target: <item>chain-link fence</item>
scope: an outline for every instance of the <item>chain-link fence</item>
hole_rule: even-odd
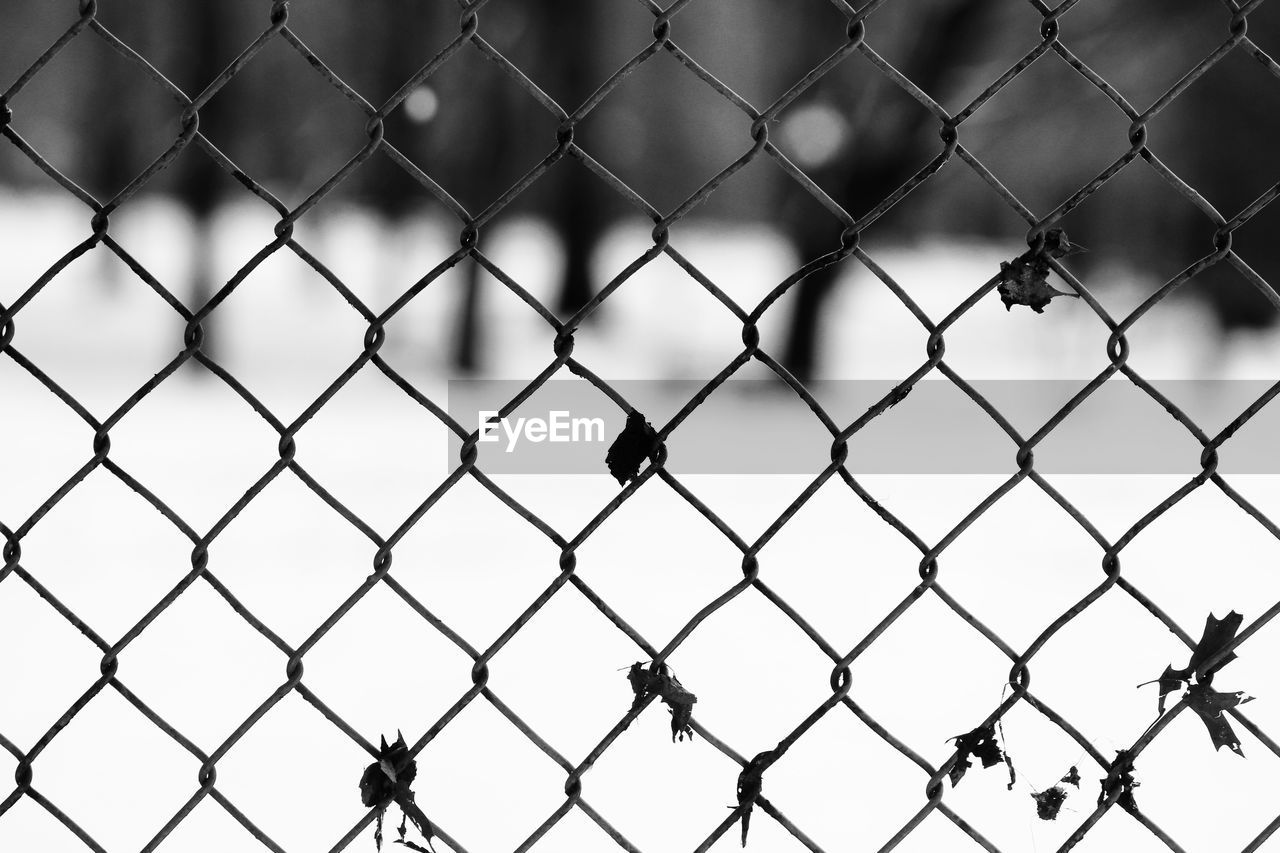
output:
[[[1094,805],[1093,777],[1072,767],[1059,784],[1036,794],[1042,817],[1053,817],[1075,787],[1090,801],[1061,850],[1073,848],[1117,805],[1169,850],[1183,850],[1173,836],[1147,815],[1134,791],[1146,749],[1188,708],[1205,719],[1216,747],[1239,748],[1234,723],[1279,758],[1280,747],[1238,707],[1242,696],[1212,690],[1212,676],[1280,612],[1280,603],[1258,604],[1248,623],[1212,617],[1198,643],[1198,625],[1180,625],[1123,573],[1122,551],[1161,516],[1200,488],[1216,488],[1275,538],[1280,528],[1218,473],[1218,451],[1280,391],[1277,383],[1215,435],[1206,431],[1130,364],[1129,330],[1191,279],[1217,265],[1230,265],[1278,308],[1280,297],[1233,247],[1233,236],[1280,196],[1280,184],[1224,215],[1161,160],[1148,124],[1227,57],[1245,55],[1279,78],[1280,65],[1248,35],[1249,20],[1263,1],[1222,0],[1217,45],[1143,109],[1073,52],[1059,27],[1079,2],[1027,3],[1039,18],[1037,43],[960,109],[951,113],[875,49],[877,12],[884,3],[831,0],[844,21],[841,45],[762,109],[724,83],[680,46],[681,14],[699,0],[639,3],[653,18],[643,46],[579,104],[560,103],[486,38],[487,0],[460,3],[457,33],[381,104],[366,100],[297,35],[289,22],[312,10],[277,0],[261,8],[261,30],[220,73],[185,91],[103,23],[98,0],[80,0],[76,19],[0,96],[3,135],[13,148],[83,206],[91,233],[0,310],[0,354],[42,385],[93,430],[92,455],[26,518],[0,520],[4,543],[3,586],[24,584],[101,651],[101,675],[25,750],[0,732],[0,745],[16,760],[15,786],[0,802],[0,821],[18,803],[33,801],[93,851],[106,848],[41,788],[41,757],[99,693],[114,691],[202,765],[194,791],[142,849],[155,851],[200,805],[211,800],[269,850],[284,849],[218,786],[218,765],[276,705],[296,694],[373,759],[360,785],[368,813],[329,849],[347,849],[397,801],[436,849],[467,850],[445,814],[411,794],[413,761],[473,703],[486,703],[564,772],[563,800],[517,848],[532,849],[570,813],[585,815],[623,850],[639,849],[591,801],[588,774],[636,719],[659,699],[671,707],[673,732],[722,753],[742,768],[736,786],[697,851],[744,833],[753,808],[778,823],[808,850],[824,849],[768,798],[769,770],[828,715],[849,715],[919,769],[919,809],[890,837],[865,839],[864,849],[896,849],[935,812],[984,850],[1000,849],[950,803],[948,793],[975,757],[987,765],[1002,761],[1000,722],[1016,707],[1030,708],[1071,739],[1104,774]],[[485,474],[478,432],[459,422],[383,357],[387,324],[433,283],[463,262],[474,262],[541,317],[550,351],[544,369],[498,412],[506,418],[553,377],[571,374],[591,383],[629,414],[634,407],[575,354],[575,333],[637,272],[663,255],[679,266],[741,325],[741,350],[670,420],[651,431],[638,413],[614,449],[622,490],[579,531],[556,529]],[[724,384],[753,361],[780,377],[830,435],[830,462],[757,538],[746,538],[665,466],[665,441]],[[24,353],[23,312],[72,263],[96,247],[111,251],[185,323],[182,351],[105,418],[99,418]],[[100,634],[24,565],[24,541],[58,505],[100,469],[135,491],[191,543],[190,571],[115,641]],[[845,464],[852,440],[925,378],[939,375],[965,392],[1015,444],[1017,470],[937,540],[926,539],[884,506]],[[559,572],[489,646],[474,647],[396,578],[396,547],[461,480],[479,483],[559,550]],[[763,344],[758,324],[786,295],[825,269],[859,264],[889,288],[920,324],[927,358],[851,424],[840,422]],[[189,361],[198,364],[250,406],[278,437],[278,460],[206,530],[189,521],[112,457],[112,432]],[[295,477],[377,548],[370,575],[300,644],[289,644],[243,603],[210,556],[211,545],[274,481]],[[357,730],[305,683],[307,654],[374,589],[389,590],[472,660],[470,687],[412,743],[375,745],[380,733]],[[277,253],[296,255],[324,279],[366,323],[363,351],[292,421],[278,416],[226,367],[205,336],[223,304],[255,270]],[[22,93],[68,45],[96,39],[130,62],[182,107],[179,134],[114,196],[102,199],[81,188],[24,136],[24,117],[40,108]],[[456,468],[393,531],[383,534],[322,485],[295,457],[295,437],[358,373],[377,370],[463,442]],[[1021,649],[1010,644],[945,589],[947,550],[1010,491],[1027,480],[1063,509],[1102,551],[1102,578]],[[206,585],[288,660],[286,679],[209,752],[131,691],[119,669],[122,655],[166,611],[198,585]],[[707,620],[739,596],[758,596],[799,627],[830,664],[829,695],[760,754],[747,756],[699,722],[696,711],[716,698],[675,678],[666,663]],[[919,582],[851,649],[833,644],[775,589],[758,554],[828,482],[841,483],[918,552]],[[1108,537],[1035,467],[1035,449],[1105,382],[1123,377],[1153,398],[1201,445],[1200,471],[1115,537]],[[319,79],[364,113],[367,143],[296,206],[287,204],[211,142],[201,128],[205,107],[274,44],[298,52]],[[431,170],[402,153],[385,134],[384,124],[422,86],[468,51],[493,63],[555,122],[541,161],[481,207],[463,206]],[[1032,661],[1053,637],[1105,597],[1128,597],[1193,651],[1189,668],[1165,672],[1159,693],[1187,692],[1116,755],[1108,754],[1031,689]],[[1010,661],[1006,694],[984,719],[967,721],[948,759],[935,765],[894,733],[896,723],[865,711],[850,667],[926,597],[941,602]],[[671,638],[645,637],[577,573],[579,548],[641,489],[668,490],[697,510],[741,555],[741,578],[695,612]],[[501,685],[491,683],[489,663],[559,594],[581,595],[634,644],[640,662],[627,674],[636,700],[583,756],[564,756],[499,696]],[[1108,331],[1107,366],[1032,434],[1021,433],[945,359],[947,331],[985,298],[1042,309],[1055,294],[1047,284],[1050,271],[1061,277]],[[669,210],[660,209],[606,166],[579,136],[578,127],[648,62],[665,53],[750,122],[738,157]],[[1091,179],[1044,212],[1026,206],[964,144],[966,122],[1036,63],[1064,63],[1130,121],[1124,150]],[[856,57],[928,111],[938,139],[921,168],[855,216],[774,143],[774,128],[804,93]],[[548,306],[487,254],[482,236],[497,216],[570,161],[590,171],[595,182],[652,222],[651,246],[569,312]],[[957,160],[990,187],[1027,225],[1027,245],[942,319],[934,321],[863,245],[863,232]],[[207,158],[277,215],[273,236],[240,270],[189,306],[123,247],[112,234],[112,216],[181,158]],[[398,180],[422,187],[456,217],[457,249],[376,312],[295,237],[295,225],[368,164],[379,160],[399,167]],[[1126,170],[1149,169],[1200,210],[1214,235],[1197,258],[1123,316],[1113,316],[1063,261],[1073,253],[1060,222]],[[842,228],[825,252],[805,261],[755,305],[739,303],[672,244],[678,225],[755,161],[771,161]],[[1280,826],[1280,801],[1271,801],[1273,819],[1251,830],[1246,850],[1262,849]],[[3,400],[0,418],[29,417]],[[23,701],[2,684],[4,703]],[[352,798],[361,767],[352,767]]]

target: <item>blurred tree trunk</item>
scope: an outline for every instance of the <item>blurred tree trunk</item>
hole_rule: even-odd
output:
[[[215,293],[214,269],[213,218],[223,198],[226,177],[214,160],[193,143],[176,162],[176,193],[191,213],[194,223],[190,292],[186,305],[197,313]],[[219,75],[235,55],[235,47],[230,42],[231,25],[226,8],[216,3],[196,3],[185,15],[173,16],[186,31],[181,40],[187,49],[176,53],[177,61],[186,64],[178,78],[187,81],[190,97],[196,97]],[[220,133],[226,136],[245,124],[244,117],[235,115],[229,107],[227,99],[216,95],[199,110],[200,131],[217,146]],[[216,322],[211,315],[202,322],[204,334],[202,352],[210,358],[218,358],[220,348]]]
[[[587,168],[574,159],[566,158],[558,164],[559,191],[548,212],[551,224],[561,238],[565,265],[555,312],[563,319],[576,312],[593,298],[595,290],[591,277],[591,256],[605,228],[601,182]],[[596,3],[571,0],[546,0],[544,13],[535,17],[546,56],[552,57],[546,87],[570,114],[594,87],[594,47],[601,36],[601,23]]]
[[[591,257],[608,224],[608,189],[578,160],[565,156],[528,191],[544,201],[539,211],[559,238],[563,252],[563,271],[555,304],[550,306],[561,319],[569,318],[596,295],[591,273]],[[532,40],[546,65],[523,69],[569,113],[593,89],[595,60],[594,49],[601,23],[595,4],[578,0],[546,0],[536,13],[529,15],[521,38]],[[503,162],[516,147],[508,142],[523,132],[525,109],[542,109],[504,78],[489,96],[485,109],[490,123],[470,155],[471,168],[487,169],[489,164]],[[481,318],[484,273],[476,263],[468,264],[464,295],[460,303],[454,359],[455,368],[469,372],[482,368],[484,339]],[[494,187],[493,198],[508,187]]]
[[[921,106],[906,113],[894,110],[869,110],[869,121],[883,124],[853,128],[852,152],[846,150],[833,164],[811,174],[855,218],[863,216],[939,153],[943,145],[937,134],[928,132],[938,121]],[[912,26],[914,40],[908,60],[898,67],[916,86],[936,97],[947,76],[971,60],[984,32],[994,31],[987,0],[957,0],[951,3],[920,10]],[[815,376],[824,308],[836,282],[848,266],[843,264],[822,269],[795,285],[794,309],[790,316],[781,364],[802,382]],[[789,216],[786,221],[802,261],[806,263],[838,248],[839,223],[810,204],[813,215]],[[893,221],[893,211],[877,222]],[[875,97],[874,86],[862,96]],[[885,79],[875,85],[895,86]]]
[[[90,103],[97,106],[82,132],[87,143],[85,147],[86,187],[100,202],[106,203],[135,178],[140,159],[135,140],[135,125],[148,117],[139,115],[142,111],[120,95],[127,89],[126,60],[114,52],[103,48],[103,61],[96,69],[92,80],[87,81]],[[124,284],[126,276],[122,267],[109,252],[99,252],[94,255],[102,262],[100,279],[107,290],[117,292]],[[114,108],[104,108],[109,104],[119,104]]]

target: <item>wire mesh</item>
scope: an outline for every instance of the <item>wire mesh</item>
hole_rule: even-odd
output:
[[[408,748],[411,761],[473,701],[487,702],[565,773],[563,801],[518,848],[528,850],[574,809],[594,821],[622,850],[638,849],[589,802],[584,777],[660,691],[641,688],[637,701],[580,761],[561,755],[499,697],[489,683],[489,663],[562,588],[570,585],[642,651],[652,679],[707,618],[739,595],[758,595],[796,624],[831,662],[830,695],[763,754],[745,757],[693,718],[688,723],[701,739],[744,768],[737,804],[696,849],[706,851],[756,806],[811,851],[822,849],[762,793],[771,767],[827,714],[849,713],[921,770],[922,798],[918,811],[891,837],[873,842],[881,851],[895,848],[935,811],[984,849],[999,849],[946,802],[943,780],[964,758],[959,742],[949,761],[933,766],[858,704],[850,666],[924,596],[934,596],[1010,660],[1007,695],[974,730],[989,729],[1022,703],[1058,727],[1107,772],[1097,804],[1059,849],[1072,849],[1117,803],[1169,850],[1183,849],[1133,802],[1132,774],[1144,751],[1188,704],[1181,699],[1116,757],[1109,757],[1030,689],[1031,662],[1050,639],[1106,594],[1128,596],[1192,649],[1196,639],[1122,573],[1121,554],[1146,528],[1194,491],[1211,484],[1276,538],[1280,529],[1218,473],[1218,450],[1280,392],[1279,382],[1217,434],[1209,434],[1129,364],[1128,330],[1190,279],[1213,265],[1229,263],[1279,307],[1280,297],[1232,248],[1232,235],[1280,196],[1280,183],[1227,217],[1162,162],[1148,143],[1148,124],[1229,53],[1244,52],[1277,77],[1280,65],[1247,35],[1249,17],[1263,2],[1223,0],[1221,43],[1145,109],[1136,107],[1059,39],[1059,23],[1078,3],[1028,1],[1040,18],[1038,43],[961,109],[951,114],[873,49],[870,35],[881,0],[860,5],[832,0],[845,20],[844,43],[762,110],[723,83],[678,45],[679,15],[692,1],[638,0],[652,16],[651,40],[578,106],[563,107],[485,38],[481,17],[488,0],[460,1],[457,34],[386,101],[375,106],[349,85],[291,30],[288,0],[263,5],[263,30],[200,92],[186,93],[100,21],[98,0],[82,0],[71,25],[0,96],[0,129],[9,143],[86,208],[91,233],[0,312],[0,354],[32,376],[94,430],[92,456],[24,521],[0,523],[4,559],[0,582],[26,584],[101,650],[101,674],[28,751],[0,735],[0,746],[17,760],[16,785],[0,802],[0,818],[24,797],[35,802],[95,852],[105,848],[40,790],[36,762],[64,728],[101,692],[113,690],[201,763],[197,788],[143,849],[154,850],[205,800],[214,801],[268,850],[283,850],[217,787],[217,764],[277,703],[296,693],[376,761],[381,751],[303,683],[306,654],[372,589],[385,586],[472,660],[471,687]],[[477,437],[381,357],[388,322],[435,280],[470,258],[541,315],[553,350],[544,370],[500,410],[504,418],[562,370],[588,380],[629,413],[633,406],[574,355],[574,333],[629,277],[661,255],[681,266],[741,324],[742,350],[657,432],[653,460],[580,531],[558,531],[488,478],[478,463]],[[860,244],[860,233],[955,159],[966,164],[1027,224],[1028,257],[1042,257],[1108,328],[1107,366],[1031,435],[1023,435],[945,360],[945,333],[1003,281],[998,272],[942,320],[934,322]],[[788,384],[831,436],[830,463],[757,539],[743,538],[664,466],[663,442],[711,395],[750,361],[758,361]],[[156,508],[191,544],[190,571],[115,643],[103,638],[23,566],[23,541],[49,512],[98,468],[110,473]],[[74,260],[99,245],[114,253],[185,322],[184,349],[102,421],[22,353],[22,310]],[[846,467],[850,440],[930,374],[939,374],[964,391],[1017,444],[1017,470],[938,541],[928,542],[880,504]],[[926,360],[852,424],[837,423],[802,383],[761,347],[760,321],[782,296],[815,271],[854,260],[886,282],[926,332]],[[560,549],[559,571],[538,597],[486,649],[472,647],[397,581],[392,564],[398,542],[463,478],[473,478]],[[377,547],[370,575],[302,644],[290,646],[236,597],[209,560],[210,545],[259,494],[288,471]],[[207,530],[198,530],[111,457],[111,431],[187,362],[198,362],[247,403],[278,436],[278,460]],[[77,39],[98,39],[146,73],[154,85],[182,106],[180,132],[165,150],[113,197],[100,201],[60,171],[22,136],[21,92],[55,56]],[[296,419],[286,423],[204,349],[206,324],[245,278],[275,253],[291,253],[318,272],[367,324],[363,351]],[[206,584],[288,659],[287,678],[212,751],[207,753],[130,691],[118,675],[119,655],[195,584]],[[536,100],[559,124],[542,160],[483,209],[469,210],[384,137],[384,121],[412,92],[462,51],[478,51]],[[948,593],[942,582],[944,552],[1003,496],[1024,480],[1033,482],[1101,547],[1103,578],[1021,650],[1010,645]],[[384,536],[326,489],[295,458],[295,435],[358,373],[372,366],[463,441],[457,467],[393,532]],[[855,647],[834,647],[767,583],[757,555],[828,480],[841,482],[919,552],[919,583]],[[291,208],[239,167],[201,132],[201,111],[273,41],[302,55],[318,77],[365,113],[367,144],[301,202]],[[770,126],[811,86],[856,54],[933,114],[939,139],[934,159],[858,218],[847,212],[772,142]],[[741,554],[742,578],[700,609],[665,644],[643,637],[576,573],[577,551],[608,518],[642,488],[668,488],[707,518]],[[1172,414],[1202,448],[1201,471],[1112,540],[1036,470],[1034,450],[1104,383],[1122,375]],[[656,208],[580,146],[576,127],[638,69],[664,52],[751,122],[740,156],[667,213]],[[653,224],[651,246],[564,321],[486,255],[479,236],[495,217],[565,159],[575,160]],[[1063,61],[1129,119],[1127,150],[1053,209],[1038,215],[1011,193],[962,142],[964,124],[1025,70],[1041,61]],[[112,237],[110,217],[187,150],[212,161],[278,215],[273,238],[203,304],[191,310]],[[1138,160],[1200,209],[1217,230],[1205,253],[1123,317],[1113,317],[1045,244],[1055,225]],[[295,224],[373,157],[385,157],[456,216],[458,248],[379,313],[373,310],[293,237]],[[737,304],[672,245],[672,229],[745,166],[768,157],[844,226],[828,253],[809,260],[753,306]],[[1210,672],[1280,612],[1277,602],[1197,665]],[[384,798],[329,849],[344,850],[378,818]],[[1280,746],[1236,707],[1226,712],[1276,756]],[[429,815],[438,838],[454,850],[466,849],[448,833],[449,815]],[[1280,826],[1279,813],[1244,849],[1257,850]]]

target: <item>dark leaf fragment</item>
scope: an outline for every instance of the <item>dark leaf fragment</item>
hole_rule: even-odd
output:
[[[1098,800],[1100,806],[1118,786],[1120,793],[1116,802],[1128,812],[1134,813],[1137,809],[1132,790],[1141,784],[1133,779],[1134,768],[1128,750],[1118,750],[1107,777],[1101,780],[1101,790]]]
[[[1037,815],[1041,820],[1055,820],[1067,796],[1066,790],[1058,784],[1042,792],[1030,794],[1036,803]]]
[[[772,763],[776,754],[771,750],[767,750],[756,755],[741,771],[737,783],[737,796],[738,806],[741,810],[742,829],[741,844],[745,849],[751,812],[756,799],[762,793],[762,774]]]
[[[1200,672],[1201,667],[1234,640],[1243,620],[1243,616],[1234,610],[1221,620],[1209,613],[1201,638],[1194,647],[1188,666],[1182,669],[1174,669],[1170,664],[1159,679],[1159,710],[1163,714],[1165,697],[1185,684],[1190,685],[1192,680],[1209,686],[1215,673],[1237,657],[1234,652],[1229,652]]]
[[[435,835],[434,827],[414,801],[413,791],[398,799],[397,802],[427,843],[429,853],[435,853],[434,849],[431,844],[431,840]],[[414,849],[420,850],[423,848],[415,847]]]
[[[394,744],[388,745],[386,739],[382,737],[377,760],[366,768],[361,778],[360,785],[362,803],[367,807],[372,807],[387,800],[394,798],[401,782],[406,789],[416,775],[416,763],[408,757],[409,750],[401,734]]]
[[[694,733],[691,725],[692,707],[697,700],[696,695],[684,688],[666,664],[660,664],[656,672],[637,661],[629,668],[628,677],[634,696],[632,710],[637,709],[649,695],[657,695],[668,707],[672,716],[671,725],[673,742],[678,738],[682,741],[686,735],[691,739]]]
[[[656,431],[639,411],[633,409],[628,415],[625,427],[609,448],[605,460],[610,473],[621,485],[637,476],[641,465],[646,458],[655,462],[660,443]]]
[[[663,701],[668,705],[672,717],[671,724],[673,743],[678,737],[681,741],[687,736],[692,740],[694,732],[691,725],[692,707],[697,700],[695,695],[686,689],[671,675],[662,694]]]
[[[630,667],[628,674],[628,679],[634,695],[632,710],[637,709],[652,689],[652,685],[656,675],[645,668],[643,663],[637,662]]]
[[[1047,277],[1050,269],[1047,263],[1036,259],[1025,259],[1020,257],[1012,262],[1001,262],[1001,278],[997,289],[1007,311],[1015,304],[1029,306],[1037,313],[1042,313],[1051,300],[1057,296],[1072,295],[1054,288],[1047,283]]]
[[[414,846],[404,840],[405,832],[404,817],[412,821],[427,842],[429,853],[435,853],[430,844],[434,831],[430,822],[414,802],[414,796],[411,786],[416,776],[416,763],[411,756],[409,748],[402,735],[398,733],[397,740],[389,745],[384,736],[381,741],[377,759],[365,769],[360,781],[361,801],[367,807],[375,807],[379,810],[376,818],[375,845],[380,851],[383,839],[383,819],[387,808],[392,801],[402,809],[403,817],[399,832],[400,840],[395,843],[405,844],[419,850],[425,849]]]
[[[1190,676],[1190,669],[1182,670],[1175,670],[1170,664],[1159,679],[1158,713],[1164,714],[1167,695],[1181,689]]]
[[[434,853],[434,851],[428,848],[419,845],[411,841],[404,839],[397,839],[394,843],[402,845],[410,849],[417,851],[420,853]]]
[[[1070,784],[1078,788],[1080,787],[1081,779],[1077,766],[1073,765],[1069,770],[1059,781],[1062,783]]]
[[[1188,705],[1204,722],[1216,750],[1226,746],[1239,755],[1244,756],[1239,740],[1223,712],[1252,699],[1241,692],[1223,693],[1213,690],[1211,686],[1215,673],[1237,657],[1234,650],[1221,654],[1235,639],[1244,617],[1233,609],[1222,620],[1209,613],[1201,638],[1194,647],[1188,665],[1180,670],[1168,665],[1159,680],[1158,712],[1164,714],[1167,696],[1186,685],[1188,689],[1185,696]]]
[[[1224,745],[1240,756],[1244,755],[1239,740],[1223,712],[1253,699],[1242,692],[1222,693],[1214,690],[1205,684],[1194,684],[1187,692],[1187,704],[1202,720],[1207,728],[1216,751]]]
[[[1055,228],[1046,232],[1043,244],[1038,250],[1029,250],[1011,261],[1001,263],[998,290],[1007,311],[1015,304],[1030,306],[1036,313],[1041,313],[1053,298],[1060,296],[1079,296],[1076,294],[1057,290],[1048,284],[1048,276],[1051,271],[1050,259],[1058,259],[1083,251],[1082,247],[1070,243],[1063,229]]]
[[[949,772],[949,776],[953,789],[972,765],[970,758],[975,757],[980,759],[985,769],[1007,760],[997,741],[993,725],[989,724],[975,729],[967,733],[950,739],[955,742],[958,754]]]
[[[1227,645],[1234,640],[1243,620],[1243,616],[1233,610],[1227,616],[1220,620],[1209,613],[1202,636],[1193,651],[1188,667],[1191,672],[1197,672],[1204,663],[1217,654]],[[1207,684],[1214,673],[1236,658],[1235,652],[1229,652],[1201,674],[1200,680]]]

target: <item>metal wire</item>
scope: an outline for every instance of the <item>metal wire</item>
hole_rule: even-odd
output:
[[[563,108],[483,37],[479,14],[488,0],[461,0],[458,34],[384,103],[375,107],[340,78],[289,28],[289,0],[275,0],[264,8],[265,28],[203,91],[190,96],[98,21],[98,0],[79,0],[77,20],[0,95],[0,132],[17,150],[90,210],[91,235],[55,263],[0,314],[0,353],[31,375],[94,429],[93,455],[26,519],[12,528],[0,522],[4,543],[0,582],[24,583],[102,651],[101,675],[26,752],[0,734],[0,746],[17,760],[16,786],[0,803],[0,817],[25,796],[39,805],[95,852],[103,847],[36,787],[35,761],[96,695],[111,688],[200,762],[197,789],[142,850],[151,852],[206,798],[214,800],[268,850],[283,850],[217,789],[217,764],[274,705],[295,692],[374,758],[378,749],[303,683],[306,654],[376,585],[386,586],[473,660],[472,685],[410,748],[415,757],[470,703],[483,698],[565,772],[564,801],[517,849],[528,850],[571,810],[579,809],[626,851],[638,850],[585,797],[584,776],[654,698],[637,703],[577,763],[560,754],[490,689],[488,663],[562,587],[571,586],[635,643],[657,670],[711,614],[739,595],[758,594],[792,620],[832,662],[829,697],[781,737],[768,764],[776,762],[823,717],[841,707],[922,770],[924,803],[879,849],[892,850],[935,810],[985,850],[999,849],[947,805],[942,781],[959,756],[934,767],[858,704],[850,666],[923,596],[934,595],[1011,661],[1007,695],[982,723],[990,726],[1024,703],[1074,740],[1108,774],[1099,803],[1059,850],[1069,850],[1123,797],[1123,776],[1186,703],[1178,703],[1116,759],[1109,758],[1031,689],[1030,662],[1052,637],[1106,594],[1127,595],[1192,648],[1191,635],[1122,574],[1121,552],[1154,521],[1195,490],[1211,483],[1279,540],[1280,529],[1218,474],[1218,449],[1280,391],[1279,382],[1223,430],[1210,436],[1130,365],[1127,332],[1147,312],[1204,269],[1226,261],[1280,307],[1280,296],[1232,250],[1232,234],[1280,196],[1280,183],[1226,218],[1160,160],[1148,142],[1148,123],[1231,51],[1243,51],[1279,77],[1280,65],[1247,36],[1248,17],[1263,0],[1224,0],[1223,42],[1143,111],[1059,41],[1059,21],[1076,3],[1028,2],[1042,17],[1039,42],[962,109],[951,115],[872,48],[866,37],[880,0],[859,7],[832,0],[846,20],[843,44],[762,110],[711,74],[675,41],[679,14],[692,0],[677,0],[665,9],[652,0],[638,0],[653,15],[652,40],[574,110]],[[388,322],[432,282],[466,259],[475,260],[547,322],[553,356],[535,379],[500,411],[504,417],[554,375],[566,370],[594,384],[628,411],[626,399],[574,357],[574,332],[624,282],[660,254],[675,261],[742,323],[742,350],[657,433],[664,440],[723,383],[754,359],[784,380],[831,435],[831,462],[754,542],[744,539],[663,465],[664,450],[579,532],[561,533],[505,492],[478,468],[477,433],[467,430],[390,366],[379,353]],[[997,274],[936,324],[860,245],[859,234],[954,158],[968,165],[1028,224],[1027,245],[1041,246],[1045,232],[1127,167],[1141,159],[1217,226],[1211,249],[1122,318],[1112,317],[1083,283],[1055,260],[1050,263],[1110,331],[1107,367],[1029,437],[1022,434],[945,361],[945,332],[1000,282]],[[100,244],[116,255],[185,321],[184,349],[102,422],[27,357],[16,343],[23,309],[72,261]],[[144,498],[192,542],[191,570],[117,641],[107,642],[22,566],[23,540],[57,504],[100,467]],[[844,465],[851,439],[926,375],[937,372],[964,390],[1016,444],[1018,469],[938,541],[929,543],[879,503]],[[857,420],[842,427],[760,344],[759,322],[773,304],[806,276],[854,258],[884,282],[927,332],[925,361]],[[560,548],[559,571],[540,594],[487,649],[473,648],[397,581],[391,569],[396,546],[453,486],[472,477]],[[52,165],[21,134],[13,100],[58,53],[79,38],[100,38],[182,106],[180,132],[167,149],[112,198],[100,202]],[[110,457],[111,432],[139,403],[189,361],[200,363],[243,399],[279,436],[279,458],[208,531],[200,532]],[[209,546],[268,485],[288,470],[378,547],[369,576],[299,647],[290,646],[238,600],[210,566]],[[203,350],[205,323],[250,273],[276,252],[291,252],[323,276],[368,324],[362,353],[295,420],[285,423]],[[414,90],[463,50],[478,49],[559,122],[545,158],[484,209],[472,213],[384,138],[383,122]],[[119,655],[193,584],[207,583],[253,628],[289,657],[285,679],[215,750],[207,754],[130,691],[118,675]],[[941,583],[944,553],[984,512],[1025,479],[1063,508],[1101,548],[1103,579],[1020,652],[957,602]],[[295,436],[353,376],[372,365],[463,440],[459,466],[392,532],[384,537],[329,492],[295,458]],[[836,478],[920,552],[919,583],[851,650],[836,649],[766,582],[758,553],[823,485]],[[274,40],[304,56],[317,75],[366,114],[367,144],[305,200],[292,209],[238,167],[200,131],[200,110]],[[940,139],[934,159],[859,218],[848,213],[771,142],[770,126],[803,92],[856,52],[934,115]],[[664,645],[653,644],[618,615],[576,572],[576,551],[613,513],[655,479],[699,511],[742,553],[742,577],[699,611]],[[1034,449],[1104,382],[1120,373],[1172,414],[1203,448],[1200,472],[1145,514],[1116,540],[1109,540],[1035,468]],[[651,245],[568,320],[561,321],[480,249],[480,233],[487,223],[566,157],[575,159],[654,223]],[[665,215],[578,145],[575,128],[630,75],[663,51],[752,121],[740,156]],[[962,142],[964,124],[1022,71],[1054,55],[1129,118],[1128,150],[1048,213],[1038,215],[1013,195]],[[279,215],[273,238],[199,308],[192,312],[111,237],[109,217],[190,147],[196,147]],[[458,217],[459,248],[378,314],[293,238],[294,224],[372,157],[381,153]],[[754,307],[740,306],[673,246],[672,228],[748,163],[768,157],[845,226],[837,244],[784,280]],[[762,795],[754,803],[810,850],[822,849]],[[745,768],[746,758],[695,720],[692,725],[702,739]],[[1128,812],[1171,851],[1183,848],[1136,806]],[[1241,631],[1220,659],[1280,613],[1278,602]],[[1276,756],[1280,746],[1236,708],[1228,712]],[[706,851],[730,828],[749,804],[734,809],[696,849]],[[374,809],[330,848],[342,851],[376,819]],[[1280,827],[1279,814],[1244,848],[1255,851]],[[454,850],[466,849],[441,828],[438,836]]]

